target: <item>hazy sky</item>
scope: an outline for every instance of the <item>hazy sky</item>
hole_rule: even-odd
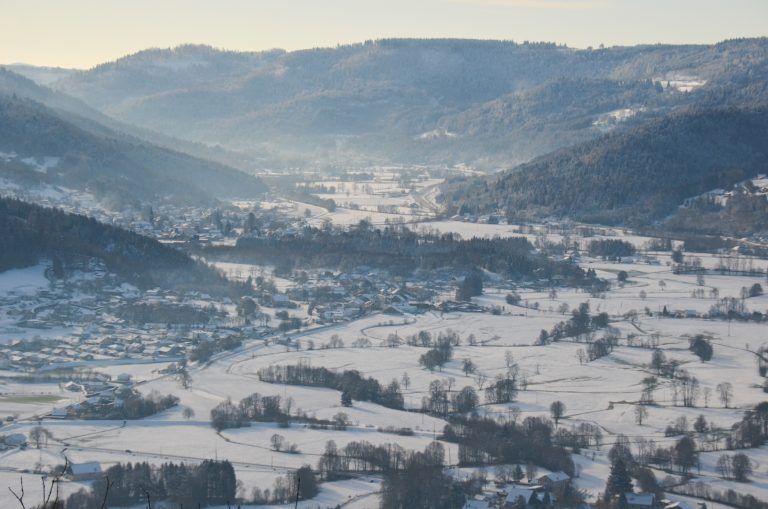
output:
[[[33,64],[84,68],[150,47],[169,47],[184,43],[202,43],[235,50],[294,49],[332,45],[385,37],[451,37],[554,41],[577,47],[663,42],[678,43],[708,43],[728,38],[768,36],[768,0],[209,0],[0,0],[0,63],[24,62]]]

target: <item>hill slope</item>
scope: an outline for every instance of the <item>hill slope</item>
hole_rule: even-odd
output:
[[[724,110],[703,110],[674,114],[627,131],[610,135],[547,155],[496,176],[483,179],[453,181],[444,187],[443,201],[453,209],[480,212],[502,209],[512,218],[557,216],[592,222],[611,223],[647,224],[673,213],[684,200],[717,188],[728,188],[739,182],[765,171],[768,166],[768,109],[742,110],[728,109]]]
[[[384,40],[333,48],[290,52],[236,53],[198,46],[184,46],[170,50],[147,50],[85,71],[67,74],[51,85],[120,120],[187,139],[211,143],[262,155],[306,159],[451,163],[478,162],[488,167],[526,161],[569,143],[592,139],[602,133],[593,123],[616,109],[633,108],[648,102],[647,116],[707,99],[715,107],[735,100],[743,107],[745,102],[766,101],[765,88],[757,87],[742,95],[738,92],[768,78],[768,39],[733,40],[713,45],[663,45],[577,50],[551,44],[517,44],[507,41],[447,40]],[[652,97],[640,87],[651,79],[663,89]],[[540,98],[552,105],[550,113],[528,106]],[[490,126],[484,134],[478,126]]]
[[[253,167],[242,155],[233,153],[218,147],[213,147],[200,143],[192,142],[116,120],[90,106],[86,102],[50,88],[46,85],[76,71],[58,72],[51,73],[47,68],[37,68],[17,65],[13,66],[0,67],[0,93],[36,101],[66,116],[68,120],[83,129],[90,130],[96,127],[95,134],[100,134],[104,127],[147,143],[241,169]],[[35,79],[34,80],[17,73],[13,69],[22,70]]]
[[[89,191],[97,197],[118,205],[128,202],[169,200],[181,203],[211,203],[215,198],[232,196],[251,197],[264,191],[264,185],[257,179],[228,167],[157,146],[111,129],[94,121],[60,110],[54,110],[36,101],[0,94],[0,164],[0,178],[29,185],[41,184],[58,185]]]
[[[0,245],[0,271],[34,265],[42,258],[57,259],[65,264],[85,258],[96,258],[102,260],[109,270],[142,287],[186,288],[218,293],[231,291],[230,283],[213,270],[193,260],[182,252],[141,235],[93,220],[84,216],[66,213],[56,209],[42,207],[9,198],[0,198],[0,237],[3,241]]]

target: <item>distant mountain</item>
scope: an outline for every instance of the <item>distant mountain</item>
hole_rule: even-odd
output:
[[[238,53],[199,46],[146,50],[88,70],[66,74],[50,86],[82,100],[106,114],[125,122],[188,140],[217,144],[272,161],[299,159],[315,161],[474,163],[491,168],[522,162],[560,147],[600,136],[604,131],[702,102],[709,107],[750,106],[768,101],[764,83],[768,80],[768,39],[733,40],[713,45],[656,45],[580,50],[545,43],[517,44],[510,41],[447,40],[381,40],[334,48],[287,52]],[[631,122],[623,113],[624,109],[635,114]]]
[[[677,94],[666,93],[662,84],[651,80],[627,81],[600,79],[578,79],[562,78],[541,85],[508,94],[453,115],[441,118],[433,143],[435,149],[450,152],[458,137],[465,153],[478,162],[487,157],[491,162],[498,159],[498,154],[509,154],[506,160],[520,162],[527,161],[540,154],[543,147],[552,150],[586,141],[625,124],[638,122],[662,112],[681,101]]]
[[[4,239],[0,246],[0,271],[34,265],[42,259],[56,260],[58,266],[64,268],[85,259],[95,258],[104,262],[109,270],[122,276],[132,283],[145,288],[155,287],[195,289],[212,293],[229,293],[233,286],[214,270],[193,260],[181,251],[130,231],[101,223],[81,215],[69,214],[56,209],[42,207],[13,199],[0,198],[0,236]]]
[[[153,145],[135,137],[121,133],[87,118],[59,109],[50,108],[36,101],[12,95],[0,95],[0,179],[30,186],[61,186],[89,191],[99,199],[118,205],[140,202],[170,201],[188,204],[207,204],[224,197],[254,197],[266,189],[260,180],[226,166]],[[71,99],[61,98],[65,103]]]
[[[78,71],[72,69],[56,67],[35,66],[24,64],[11,64],[4,67],[31,80],[40,85],[46,86],[52,83],[68,76]]]
[[[690,111],[672,114],[625,131],[609,134],[598,139],[560,150],[491,177],[474,179],[458,179],[444,185],[442,200],[453,210],[479,213],[502,210],[511,218],[566,217],[582,221],[617,224],[647,225],[677,213],[684,200],[718,188],[729,188],[768,169],[768,108],[746,110],[727,109]]]
[[[68,119],[82,128],[89,129],[92,124],[88,120],[155,145],[181,152],[197,157],[214,161],[241,169],[253,168],[253,160],[220,147],[212,147],[204,144],[181,139],[114,119],[87,104],[83,101],[43,85],[36,81],[37,74],[34,67],[16,65],[12,66],[0,67],[0,94],[13,95],[19,98],[31,99],[51,108],[71,114]],[[19,70],[25,71],[25,75],[19,74]],[[58,79],[68,73],[60,73]]]

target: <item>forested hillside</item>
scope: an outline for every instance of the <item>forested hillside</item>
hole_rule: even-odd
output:
[[[0,198],[0,237],[3,241],[0,245],[0,272],[11,269],[34,265],[43,259],[56,260],[56,266],[61,267],[93,257],[104,262],[109,270],[142,287],[190,288],[215,293],[230,292],[230,284],[215,271],[193,260],[181,251],[135,233],[98,222],[84,216],[66,213],[56,209],[46,208],[9,198]]]
[[[59,185],[89,191],[97,197],[117,206],[136,201],[151,200],[169,200],[182,203],[211,203],[218,197],[240,196],[251,197],[264,191],[265,187],[258,179],[228,167],[155,146],[111,129],[88,119],[47,107],[38,102],[13,95],[0,95],[0,150],[4,155],[0,160],[0,177],[30,185],[38,184]],[[34,162],[46,159],[52,162],[44,169],[35,166]]]
[[[478,213],[501,209],[511,218],[522,218],[556,216],[603,223],[645,225],[674,213],[684,200],[717,188],[729,188],[736,183],[766,171],[768,164],[768,109],[743,110],[725,109],[721,110],[700,110],[670,115],[621,133],[613,134],[547,155],[493,177],[478,179],[461,179],[448,183],[444,189],[443,200],[452,210]]]
[[[747,106],[768,99],[763,85],[768,74],[768,41],[764,39],[733,40],[711,45],[651,45],[578,50],[548,43],[516,43],[508,41],[389,39],[337,47],[288,52],[278,50],[256,53],[223,51],[201,45],[147,50],[83,71],[63,74],[49,86],[78,98],[106,114],[127,122],[182,138],[211,143],[246,152],[254,161],[337,160],[450,163],[467,162],[490,168],[524,162],[565,145],[598,137],[604,130],[599,122],[622,109],[639,110],[645,116],[667,113],[670,108],[694,104]],[[29,69],[17,69],[35,77]]]
[[[134,142],[138,140],[154,145],[234,167],[240,169],[246,169],[250,167],[242,156],[222,148],[184,140],[117,120],[90,106],[84,101],[48,87],[49,83],[76,71],[43,68],[21,65],[0,66],[0,94],[34,100],[53,110],[78,127],[97,135],[103,135],[106,128],[112,131],[110,135]],[[13,69],[22,70],[36,81],[17,73]]]

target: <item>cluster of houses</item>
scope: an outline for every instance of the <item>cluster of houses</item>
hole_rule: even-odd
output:
[[[179,331],[168,330],[167,326],[157,327],[150,324],[142,327],[115,327],[108,324],[93,324],[82,328],[78,332],[70,331],[70,335],[63,335],[51,338],[33,340],[25,339],[13,341],[6,344],[0,344],[0,369],[8,369],[18,371],[48,371],[85,366],[92,364],[118,364],[128,359],[132,361],[179,361],[184,359],[188,350],[202,337],[214,340],[222,334],[232,335],[231,329]]]
[[[335,273],[328,271],[307,275],[306,279],[297,282],[283,293],[274,293],[259,301],[277,308],[297,308],[296,302],[310,303],[309,314],[315,323],[327,323],[351,320],[373,311],[383,311],[390,314],[411,314],[433,307],[429,303],[435,292],[412,282],[407,285],[400,281],[394,281],[385,271],[363,267],[347,272]]]
[[[556,507],[557,499],[557,493],[562,491],[571,481],[570,477],[563,472],[558,471],[542,475],[534,483],[526,484],[505,484],[490,483],[484,486],[482,493],[469,500],[465,504],[464,509],[544,509]]]
[[[133,395],[133,382],[130,374],[125,373],[117,376],[114,380],[101,376],[95,377],[91,380],[66,382],[63,386],[65,390],[82,395],[82,400],[65,407],[57,407],[52,410],[49,417],[55,419],[63,419],[76,417],[84,413],[95,414],[109,414],[111,409],[121,406],[123,401]]]
[[[482,492],[465,503],[464,509],[549,509],[557,507],[563,507],[558,500],[557,494],[562,492],[570,484],[571,480],[569,476],[563,472],[558,471],[543,474],[528,484],[505,484],[489,483],[483,488]],[[683,503],[660,498],[653,493],[624,493],[622,505],[625,509],[690,509]],[[589,505],[585,503],[583,508],[573,507],[568,509],[589,509]],[[700,504],[699,509],[707,509]]]

